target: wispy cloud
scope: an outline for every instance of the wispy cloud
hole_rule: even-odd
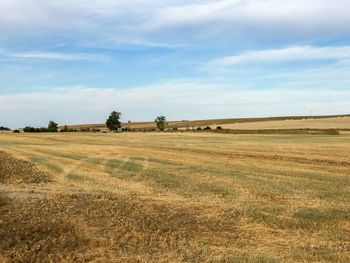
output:
[[[181,40],[186,36],[186,40],[197,38],[202,39],[206,37],[211,39],[239,37],[243,39],[247,32],[251,32],[250,38],[265,39],[272,34],[278,34],[279,38],[298,39],[323,38],[327,36],[350,34],[350,18],[349,14],[350,4],[348,0],[292,0],[287,1],[273,0],[221,0],[217,1],[203,0],[189,2],[181,0],[159,0],[143,1],[139,0],[129,1],[97,0],[84,1],[80,0],[70,1],[66,0],[58,1],[33,0],[21,1],[0,1],[0,27],[3,35],[24,35],[42,33],[52,34],[60,30],[76,33],[69,36],[73,38],[77,35],[87,37],[91,40],[96,40],[96,36],[107,39],[117,35],[127,37],[145,38],[151,42],[157,42],[154,38]],[[154,31],[165,33],[165,38],[154,34]],[[191,32],[183,31],[171,31],[187,27]]]
[[[345,26],[350,24],[350,18],[348,14],[350,7],[350,2],[346,0],[336,0],[332,1],[324,0],[295,0],[291,1],[269,0],[222,0],[220,1],[201,1],[194,4],[179,4],[163,6],[156,10],[146,23],[146,27],[153,29],[199,25],[205,26],[207,30],[215,28],[214,30],[224,31],[231,35],[241,31],[253,29],[255,33],[259,32],[278,32],[284,35],[298,34],[302,35],[306,33],[316,34],[329,32],[333,29],[332,33],[339,32],[350,32]]]
[[[200,69],[210,75],[230,81],[237,84],[244,85],[258,89],[292,87],[299,89],[314,89],[316,91],[323,88],[330,89],[338,89],[336,88],[348,89],[350,82],[350,46],[332,47],[298,46],[279,49],[272,49],[244,52],[240,54],[218,58],[203,64]]]
[[[30,52],[14,52],[2,49],[1,51],[0,49],[0,56],[3,56],[9,58],[19,59],[42,60],[51,60],[74,61],[85,60],[96,61],[106,61],[109,59],[106,55],[86,53],[79,53],[57,52],[44,52],[40,51]]]
[[[110,44],[115,44],[126,47],[135,48],[139,47],[144,48],[144,47],[149,48],[158,48],[173,49],[177,49],[181,48],[188,47],[191,45],[178,42],[163,42],[151,41],[144,39],[140,38],[122,37],[115,37],[110,40]]]
[[[75,60],[105,60],[108,58],[105,56],[90,54],[85,54],[81,53],[75,54],[64,53],[52,52],[30,52],[28,53],[14,53],[8,54],[8,57],[24,59],[28,59],[57,60],[68,60],[66,61]]]
[[[280,62],[303,61],[341,60],[350,60],[350,46],[336,47],[323,47],[301,46],[296,47],[291,47],[280,49],[272,49],[257,51],[246,52],[238,55],[224,57],[210,61],[208,65],[212,66],[227,67],[234,66],[251,63],[252,64],[267,63]]]

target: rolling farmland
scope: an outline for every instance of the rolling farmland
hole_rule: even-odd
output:
[[[350,135],[273,135],[197,133],[94,133],[22,134],[0,133],[0,262],[9,262],[170,262],[350,262]]]
[[[350,263],[350,0],[199,0],[135,1],[101,0],[0,0],[0,263],[310,263]]]
[[[176,128],[181,130],[192,129],[199,127],[205,128],[204,127],[208,126],[214,129],[218,126],[220,126],[225,129],[245,130],[268,129],[350,129],[350,115],[336,115],[332,116],[298,116],[280,117],[258,118],[246,118],[224,119],[194,120],[168,121],[168,129]],[[155,122],[130,122],[128,123],[123,123],[121,127],[138,130],[149,129],[155,128]],[[82,124],[80,125],[68,125],[69,128],[78,129],[85,128],[107,130],[106,124]]]

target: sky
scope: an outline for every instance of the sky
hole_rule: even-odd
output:
[[[152,120],[159,115],[164,115],[170,120],[302,115],[345,114],[350,112],[350,1],[344,0],[144,0],[123,1],[112,0],[0,0],[0,125],[15,128],[27,126],[46,126],[50,119],[62,124],[103,123],[112,110],[121,111],[123,121],[143,121]]]

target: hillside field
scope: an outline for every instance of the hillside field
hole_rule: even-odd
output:
[[[245,130],[270,129],[350,129],[350,115],[331,115],[329,116],[291,116],[279,117],[257,118],[242,118],[220,119],[194,120],[168,121],[168,129],[176,128],[180,130],[195,129],[198,127],[204,127],[208,126],[214,129],[218,126],[222,127],[224,129]],[[154,122],[129,122],[121,124],[123,128],[128,128],[138,130],[151,129],[156,127]],[[106,124],[82,124],[80,125],[67,125],[71,128],[78,129],[85,128],[107,130]]]
[[[345,262],[350,262],[350,134],[333,135],[273,135],[198,133],[90,133],[20,134],[0,133],[0,262]]]

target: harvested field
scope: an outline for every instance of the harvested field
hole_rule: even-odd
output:
[[[214,218],[209,221],[200,218],[200,212],[190,211],[183,208],[170,207],[145,200],[141,202],[128,197],[103,193],[96,194],[78,193],[74,194],[57,195],[30,200],[14,200],[2,198],[1,211],[3,216],[0,225],[2,236],[0,247],[3,257],[11,258],[18,262],[79,261],[118,260],[122,262],[148,261],[169,262],[180,260],[200,261],[204,258],[209,256],[197,243],[195,239],[209,237],[218,233],[222,230],[233,230],[227,236],[235,236],[234,226],[219,226]]]
[[[107,134],[100,133],[42,134],[20,134],[2,133],[0,137],[1,152],[0,175],[5,178],[0,186],[0,261],[7,262],[278,262],[350,262],[350,135],[264,134],[168,133],[137,133]],[[27,179],[26,173],[38,176],[40,184],[33,184],[33,179]]]
[[[12,156],[6,152],[0,151],[0,184],[17,183],[41,183],[50,181],[50,176],[46,173],[36,168],[34,164],[24,160],[17,159]]]
[[[249,130],[266,129],[350,129],[350,117],[336,117],[334,118],[322,118],[324,119],[311,118],[299,120],[286,120],[270,121],[262,122],[240,123],[225,124],[221,126],[224,129],[245,129]]]

